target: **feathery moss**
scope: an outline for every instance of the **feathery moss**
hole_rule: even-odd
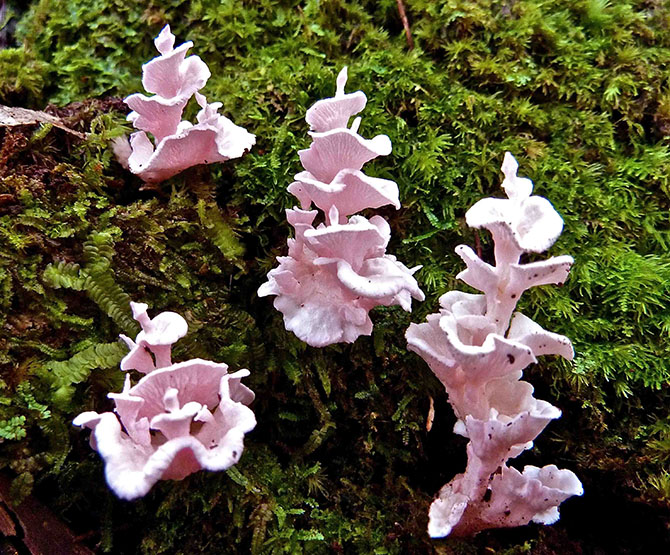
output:
[[[18,48],[0,52],[0,91],[2,101],[40,108],[51,102],[74,129],[93,132],[84,144],[54,128],[0,130],[0,437],[4,442],[0,463],[18,477],[16,491],[27,495],[35,479],[38,494],[102,551],[118,553],[321,552],[401,553],[430,551],[469,553],[482,549],[517,553],[575,545],[583,550],[658,550],[669,511],[667,461],[670,456],[670,254],[670,81],[670,8],[659,2],[585,0],[404,0],[416,48],[409,50],[395,1],[289,0],[123,2],[119,0],[34,0],[17,28]],[[587,496],[567,502],[556,526],[488,532],[471,541],[430,542],[425,533],[429,501],[439,487],[464,469],[464,442],[452,433],[453,416],[438,382],[419,358],[406,351],[403,334],[408,324],[434,311],[439,294],[461,286],[453,278],[463,266],[452,250],[462,242],[490,251],[490,237],[464,226],[464,211],[483,196],[501,196],[499,167],[505,150],[513,152],[527,175],[565,218],[565,231],[551,252],[574,255],[576,262],[565,287],[532,290],[520,307],[547,328],[572,337],[578,355],[572,364],[546,358],[526,371],[539,396],[561,407],[563,414],[519,462],[567,466],[583,478]],[[396,307],[375,309],[373,337],[320,350],[309,348],[285,331],[280,314],[254,293],[290,235],[283,210],[295,202],[285,190],[300,167],[296,151],[310,144],[303,116],[311,103],[334,92],[334,77],[343,65],[349,65],[349,90],[363,89],[369,97],[360,132],[366,136],[385,132],[393,141],[394,153],[365,166],[370,174],[398,181],[403,208],[381,210],[394,233],[389,250],[409,265],[424,264],[417,276],[428,297],[410,316]],[[160,483],[146,498],[131,505],[118,502],[105,489],[99,459],[69,422],[78,411],[108,408],[105,392],[120,388],[118,333],[133,331],[126,302],[130,298],[186,315],[191,333],[177,345],[175,360],[199,355],[249,369],[259,427],[249,436],[242,463],[224,475],[198,474],[180,482]],[[151,40],[165,23],[208,64],[213,74],[203,93],[223,103],[223,112],[258,136],[258,143],[244,159],[188,171],[151,191],[115,163],[106,141],[128,131],[119,97],[140,90],[140,65],[155,54]],[[424,426],[431,396],[437,412],[431,432]]]

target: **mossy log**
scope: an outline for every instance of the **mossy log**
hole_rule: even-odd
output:
[[[127,2],[119,0],[35,0],[26,8],[7,1],[12,24],[0,54],[0,104],[47,111],[86,139],[48,123],[0,128],[0,469],[13,479],[14,497],[36,496],[95,551],[114,553],[472,553],[659,552],[669,548],[670,496],[670,157],[670,7],[662,2],[581,0],[404,0],[404,21],[396,1],[288,0]],[[562,288],[538,288],[522,300],[521,309],[545,327],[572,338],[577,355],[573,364],[547,359],[525,371],[540,396],[564,411],[519,463],[568,467],[582,478],[586,496],[565,502],[558,524],[484,533],[471,540],[429,540],[426,531],[428,506],[437,489],[465,467],[464,439],[452,434],[454,418],[442,387],[420,358],[406,350],[404,330],[436,309],[439,294],[459,287],[454,277],[463,267],[453,249],[459,244],[479,245],[483,257],[492,255],[490,237],[465,227],[464,211],[483,196],[501,196],[499,167],[504,151],[512,151],[539,194],[549,199],[565,220],[565,231],[549,254],[573,254],[576,265]],[[296,202],[285,189],[300,168],[297,151],[310,143],[303,114],[314,101],[333,94],[335,75],[344,64],[349,67],[349,88],[369,95],[362,135],[388,134],[394,152],[365,166],[368,174],[398,181],[402,209],[380,209],[392,228],[390,251],[409,266],[424,265],[417,277],[428,298],[409,315],[396,307],[373,310],[374,333],[351,344],[312,349],[284,330],[281,314],[255,292],[284,250],[289,231],[283,210]],[[70,420],[84,410],[110,410],[105,393],[122,389],[120,333],[135,333],[127,300],[148,301],[153,311],[174,310],[186,316],[190,334],[175,347],[174,360],[202,357],[250,369],[258,427],[248,436],[242,462],[225,474],[199,473],[179,482],[162,482],[138,503],[123,503],[106,490],[100,459]],[[107,144],[130,130],[122,97],[140,90],[140,65],[154,55],[152,40],[166,22],[209,66],[213,75],[202,92],[223,104],[222,112],[257,136],[257,145],[242,159],[187,171],[151,189],[117,163]],[[434,405],[434,423],[428,432],[425,419]]]

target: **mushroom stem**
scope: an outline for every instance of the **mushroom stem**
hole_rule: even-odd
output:
[[[155,357],[156,368],[163,368],[172,365],[171,356],[171,345],[157,345],[150,347]]]

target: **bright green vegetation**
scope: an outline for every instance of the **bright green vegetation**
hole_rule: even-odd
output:
[[[584,549],[637,549],[645,537],[657,547],[670,503],[670,252],[670,9],[661,2],[588,0],[458,1],[405,0],[416,48],[409,52],[394,0],[375,2],[315,1],[45,0],[35,1],[18,26],[18,48],[0,51],[0,102],[34,108],[85,101],[61,111],[73,127],[93,133],[84,143],[52,127],[0,130],[0,467],[13,477],[17,496],[34,492],[78,533],[92,532],[87,542],[105,552],[185,553],[338,553],[474,552],[485,547],[517,554],[543,548],[562,550],[572,540]],[[467,208],[483,196],[502,196],[500,166],[505,149],[517,156],[521,171],[565,218],[565,230],[551,254],[573,254],[576,263],[566,286],[540,288],[523,298],[521,308],[547,328],[572,338],[578,355],[572,365],[548,358],[526,371],[538,394],[565,411],[518,463],[565,466],[582,477],[587,496],[564,504],[563,519],[552,527],[485,533],[471,541],[430,542],[425,533],[429,502],[440,486],[464,469],[464,441],[451,433],[453,417],[441,387],[420,358],[405,351],[404,329],[436,309],[439,294],[462,286],[453,277],[463,268],[452,249],[477,239],[462,218]],[[383,211],[394,233],[389,250],[408,265],[424,264],[417,276],[428,297],[410,316],[397,308],[375,310],[373,337],[321,350],[310,349],[284,330],[281,315],[254,293],[290,235],[283,211],[295,201],[285,190],[299,167],[297,150],[309,144],[304,112],[315,100],[334,93],[335,77],[342,65],[349,65],[349,90],[363,89],[369,98],[360,133],[367,137],[384,132],[393,139],[394,153],[366,166],[366,172],[398,181],[403,208]],[[181,482],[162,482],[142,501],[122,504],[105,489],[100,460],[70,420],[82,410],[109,410],[105,392],[122,388],[118,362],[126,350],[116,336],[137,331],[128,306],[129,299],[149,302],[152,311],[175,310],[188,318],[190,334],[176,346],[175,361],[197,356],[251,369],[258,428],[248,437],[241,463],[226,474],[197,474]],[[106,145],[109,138],[128,132],[123,104],[109,99],[140,90],[140,65],[154,55],[152,39],[168,21],[179,42],[190,40],[213,74],[203,93],[224,105],[222,112],[257,135],[258,143],[241,161],[188,171],[151,191],[117,165]],[[431,395],[437,416],[431,433],[424,430]],[[492,243],[479,233],[484,254]]]

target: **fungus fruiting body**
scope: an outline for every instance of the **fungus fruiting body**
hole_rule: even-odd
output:
[[[187,51],[194,45],[190,41],[174,48],[175,37],[167,24],[153,42],[160,55],[143,65],[143,86],[152,96],[136,93],[126,97],[125,102],[133,111],[126,117],[138,131],[130,135],[129,145],[125,138],[115,142],[114,150],[121,163],[146,182],[155,183],[162,181],[192,166],[220,162],[241,156],[255,144],[255,136],[217,112],[222,106],[220,102],[208,103],[205,97],[198,92],[205,85],[211,74],[206,64],[197,55],[186,56]],[[201,109],[197,115],[195,124],[182,119],[183,111],[193,95]],[[148,134],[153,135],[153,142]]]
[[[115,402],[114,412],[84,412],[74,419],[74,425],[92,429],[90,444],[104,459],[107,484],[122,499],[134,499],[145,495],[158,480],[170,479],[179,480],[201,469],[213,471],[225,470],[235,464],[242,454],[244,436],[256,426],[255,414],[248,406],[254,399],[254,393],[240,382],[250,373],[246,369],[229,374],[227,365],[199,359],[173,364],[170,355],[171,344],[186,334],[186,321],[176,313],[164,312],[151,319],[146,312],[147,304],[132,303],[134,317],[143,328],[134,341],[122,336],[132,351],[121,362],[122,371],[134,369],[146,374],[135,385],[131,385],[130,374],[126,374],[124,387],[121,393],[111,393],[107,396]]]
[[[559,470],[554,464],[543,467],[526,466],[522,472],[507,466],[507,461],[533,446],[533,441],[551,420],[560,417],[561,411],[546,401],[534,399],[532,385],[521,380],[523,369],[540,355],[557,354],[569,360],[573,357],[572,345],[566,337],[546,330],[526,316],[514,310],[521,294],[532,286],[564,283],[573,261],[570,256],[556,256],[543,261],[522,264],[519,259],[524,252],[542,252],[552,245],[562,230],[562,220],[547,199],[531,195],[533,186],[530,180],[516,176],[517,163],[510,153],[506,153],[502,168],[505,178],[503,185],[508,199],[481,199],[466,214],[467,225],[489,229],[495,241],[495,265],[486,264],[470,247],[462,245],[455,250],[468,266],[457,277],[483,294],[449,291],[440,298],[440,311],[427,317],[427,323],[411,324],[406,334],[409,348],[421,356],[445,387],[457,418],[454,432],[468,438],[466,470],[442,488],[430,509],[428,531],[434,537],[471,535],[488,528],[520,526],[531,521],[550,525],[559,518],[558,505],[570,496],[583,494],[581,483],[570,470]]]
[[[376,208],[386,205],[400,207],[397,183],[390,180],[367,176],[361,169],[367,161],[391,153],[391,141],[383,134],[367,140],[358,134],[359,117],[348,127],[349,119],[365,107],[366,97],[362,91],[347,94],[343,91],[347,80],[347,72],[345,67],[337,77],[337,89],[335,97],[317,101],[307,112],[306,121],[310,124],[313,141],[309,148],[298,152],[305,171],[298,173],[288,189],[300,201],[301,207],[287,210],[287,218],[295,231],[295,238],[288,240],[288,256],[278,257],[279,266],[268,273],[268,281],[259,288],[259,296],[275,295],[274,305],[283,315],[286,328],[311,346],[320,347],[339,342],[353,342],[361,335],[370,335],[373,324],[368,313],[375,306],[399,305],[407,311],[411,311],[411,298],[423,300],[424,296],[413,275],[419,267],[409,269],[386,251],[390,236],[390,227],[382,217],[377,215],[368,219],[355,213],[366,208]],[[319,210],[310,210],[312,204],[322,211],[325,222],[313,226]]]

